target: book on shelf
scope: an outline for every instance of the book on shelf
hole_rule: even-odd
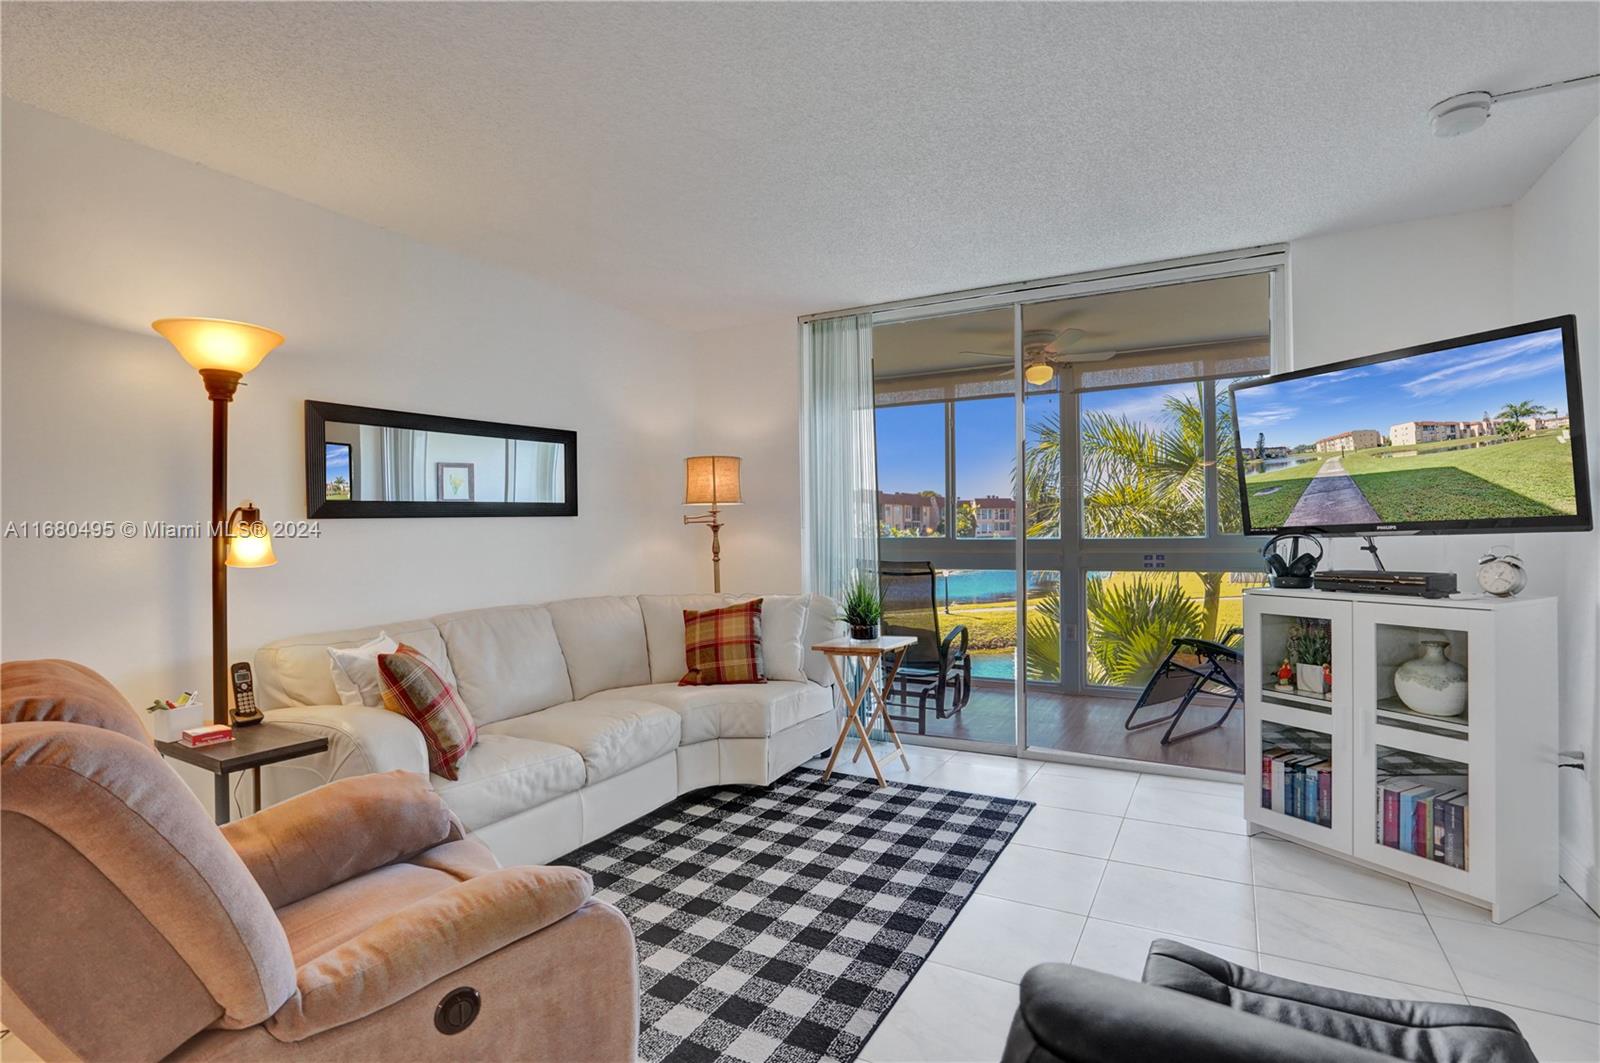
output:
[[[1398,774],[1381,776],[1377,779],[1374,836],[1378,844],[1463,870],[1467,867],[1468,816],[1468,792],[1466,775],[1457,774],[1416,775]]]
[[[1261,807],[1322,826],[1332,826],[1332,763],[1323,752],[1307,752],[1303,749],[1272,746],[1262,751]]]
[[[1378,783],[1378,793],[1380,813],[1376,818],[1378,822],[1378,843],[1393,848],[1399,848],[1399,795],[1397,790],[1392,787],[1390,778],[1381,778]]]

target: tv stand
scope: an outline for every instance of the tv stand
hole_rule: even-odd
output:
[[[1244,593],[1246,781],[1243,812],[1252,832],[1262,830],[1312,846],[1356,866],[1410,881],[1488,910],[1491,921],[1501,923],[1553,896],[1558,890],[1557,775],[1557,607],[1555,598],[1481,598],[1441,601],[1261,588]],[[1447,641],[1444,656],[1466,669],[1466,705],[1453,716],[1427,716],[1406,703],[1395,681],[1403,664],[1424,655],[1428,641]],[[1280,662],[1291,659],[1301,633],[1316,625],[1326,632],[1325,648],[1279,680]],[[1308,772],[1318,785],[1315,798],[1286,784]],[[1399,832],[1403,804],[1414,831]],[[1452,799],[1462,814],[1438,813]]]

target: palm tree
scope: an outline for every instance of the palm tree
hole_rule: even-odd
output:
[[[977,526],[977,517],[975,505],[970,501],[958,501],[957,505],[956,520],[957,538],[971,538],[976,536]]]
[[[1094,684],[1124,686],[1145,684],[1170,650],[1172,638],[1193,634],[1201,624],[1201,609],[1183,591],[1178,579],[1139,572],[1117,580],[1095,575],[1086,582],[1086,601],[1088,616],[1088,679]]]
[[[1058,681],[1061,677],[1061,606],[1059,588],[1048,592],[1041,597],[1036,608],[1028,610],[1026,623],[1027,649],[1025,665],[1027,680]]]
[[[1205,534],[1206,414],[1203,385],[1196,383],[1192,392],[1168,395],[1163,406],[1169,423],[1165,428],[1099,411],[1089,411],[1082,419],[1080,442],[1083,477],[1082,499],[1084,532],[1090,537],[1117,538],[1188,536]],[[1176,634],[1216,638],[1220,612],[1223,572],[1200,573],[1201,603],[1197,608],[1183,595],[1178,581],[1144,576],[1130,586],[1156,595],[1156,608],[1170,608],[1173,601],[1184,600],[1194,611],[1181,613],[1188,626],[1178,631],[1165,619],[1145,635],[1117,622],[1100,625],[1101,643],[1115,660],[1143,660],[1151,636],[1162,657]],[[1060,534],[1061,434],[1059,416],[1045,419],[1025,453],[1023,484],[1030,538]],[[1216,436],[1217,504],[1221,529],[1234,532],[1242,528],[1233,447],[1233,413],[1225,391],[1218,391]],[[1028,673],[1038,678],[1051,669],[1059,676],[1060,599],[1046,595],[1028,627]],[[1096,656],[1096,604],[1127,609],[1126,591],[1108,599],[1090,580],[1090,673],[1119,674],[1121,669]],[[1132,640],[1120,649],[1111,649],[1118,639]]]
[[[1512,435],[1521,436],[1527,433],[1528,427],[1525,419],[1553,415],[1555,410],[1531,401],[1520,401],[1506,404],[1500,412],[1499,417]]]
[[[1024,524],[1029,538],[1054,538],[1060,535],[1061,432],[1059,412],[1046,416],[1038,427],[1036,437],[1025,449],[1023,490],[1016,492],[1024,496],[1025,508]]]

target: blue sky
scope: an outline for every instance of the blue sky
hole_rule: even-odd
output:
[[[325,447],[326,455],[326,480],[330,482],[337,477],[343,477],[348,483],[349,477],[349,447],[342,445],[329,444]]]
[[[1470,420],[1498,412],[1507,402],[1527,400],[1568,414],[1561,330],[1553,330],[1434,352],[1297,380],[1269,384],[1237,393],[1242,442],[1252,447],[1258,432],[1264,432],[1268,446],[1303,444],[1349,430],[1369,428],[1388,436],[1392,425],[1414,420]]]
[[[944,494],[944,450],[943,403],[930,404],[878,408],[876,421],[878,480],[880,490],[890,492],[930,490]],[[956,460],[958,497],[968,499],[984,495],[1011,496],[1014,459],[1014,400],[1010,395],[991,398],[956,402]],[[1055,395],[1036,395],[1028,399],[1030,427],[1057,410]]]

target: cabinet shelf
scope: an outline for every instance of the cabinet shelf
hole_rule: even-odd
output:
[[[1258,714],[1262,720],[1303,729],[1328,731],[1332,717],[1330,709],[1325,706],[1318,710],[1278,703],[1263,700],[1258,707]]]
[[[1332,701],[1331,694],[1322,697],[1293,690],[1293,691],[1280,690],[1264,680],[1260,696],[1265,700],[1278,699],[1309,707],[1315,710],[1325,712],[1331,711]]]
[[[1417,712],[1404,705],[1397,697],[1379,697],[1376,702],[1375,713],[1379,721],[1404,726],[1418,725],[1464,739],[1469,735],[1469,725],[1465,717],[1439,717]]]

